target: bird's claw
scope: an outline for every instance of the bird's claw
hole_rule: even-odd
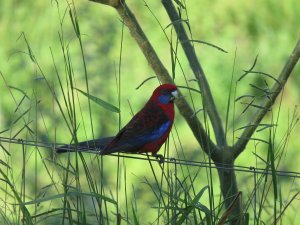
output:
[[[165,159],[163,155],[159,154],[153,154],[153,156],[157,159],[160,164],[164,163]]]

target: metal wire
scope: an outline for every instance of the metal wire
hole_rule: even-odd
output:
[[[216,166],[214,163],[189,160],[185,160],[177,158],[172,158],[164,157],[163,163],[197,167],[209,168],[227,170],[232,170],[240,172],[252,173],[268,175],[272,175],[272,170],[263,168],[258,168],[254,166],[243,166],[235,165],[233,166],[228,164],[220,163]],[[0,142],[2,142],[14,144],[18,144],[37,147],[50,148],[54,150],[57,148],[68,150],[70,150],[70,145],[66,144],[58,143],[49,143],[33,141],[29,140],[0,137]],[[158,161],[157,157],[153,156],[149,157],[149,155],[145,154],[136,153],[124,154],[120,154],[114,153],[109,155],[111,156],[132,159],[149,161]],[[300,172],[277,170],[274,172],[278,176],[294,178],[300,178]],[[77,151],[80,152],[98,154],[100,153],[99,149],[93,148],[82,147],[78,147]],[[67,152],[61,154],[67,154]],[[72,150],[74,151],[74,146]]]

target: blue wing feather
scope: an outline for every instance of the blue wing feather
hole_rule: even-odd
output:
[[[144,134],[143,136],[138,136],[138,139],[144,144],[148,142],[151,142],[156,140],[163,136],[168,129],[169,129],[171,122],[168,120],[156,129],[152,131],[152,132],[148,134]]]
[[[103,150],[100,154],[108,154],[116,152],[138,152],[145,145],[158,139],[166,133],[169,129],[171,125],[171,122],[167,116],[161,108],[154,104],[148,102],[141,111],[134,116],[131,120],[116,136]]]

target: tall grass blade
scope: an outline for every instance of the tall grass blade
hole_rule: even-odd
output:
[[[176,225],[180,225],[184,223],[184,222],[188,217],[189,215],[192,211],[195,208],[199,205],[199,201],[202,196],[204,193],[208,188],[208,186],[206,186],[199,191],[199,192],[194,198],[187,206],[183,211],[182,215],[176,223]],[[202,207],[206,212],[207,210]]]
[[[99,98],[89,94],[79,89],[75,88],[74,89],[78,91],[87,97],[91,100],[95,102],[95,103],[112,112],[119,113],[120,113],[120,109],[115,106]]]

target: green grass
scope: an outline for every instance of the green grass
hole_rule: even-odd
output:
[[[72,5],[39,2],[33,7],[30,1],[20,4],[12,14],[13,3],[5,2],[1,10],[0,38],[6,43],[0,53],[2,80],[1,84],[2,96],[0,116],[2,137],[17,141],[17,145],[1,138],[0,185],[0,224],[50,224],[217,224],[228,219],[230,212],[225,210],[219,187],[217,171],[206,155],[202,153],[187,126],[177,113],[175,126],[167,144],[160,151],[170,160],[161,165],[151,157],[135,155],[131,157],[102,156],[83,153],[55,155],[50,143],[70,143],[113,134],[128,121],[131,116],[140,109],[158,83],[155,79],[148,80],[138,90],[134,89],[153,74],[128,32],[112,9],[89,2],[76,3],[76,12]],[[255,69],[272,74],[275,78],[279,72],[299,35],[294,25],[299,17],[298,3],[291,0],[279,8],[270,1],[241,4],[236,2],[230,4],[226,1],[215,3],[203,1],[200,14],[197,2],[187,3],[187,15],[190,21],[193,38],[216,44],[229,52],[225,54],[213,48],[195,43],[197,53],[205,70],[216,101],[222,117],[226,118],[228,109],[228,140],[235,140],[240,131],[236,129],[245,125],[252,114],[251,108],[244,113],[245,105],[233,102],[228,106],[229,89],[231,88],[231,100],[243,95],[261,95],[259,91],[247,84],[264,85],[263,78],[249,74],[240,82],[236,82],[243,73],[242,69],[249,69],[253,64],[255,57],[259,53]],[[276,175],[277,170],[298,171],[298,155],[296,150],[300,145],[296,135],[299,131],[297,109],[293,107],[299,100],[298,86],[299,78],[292,76],[283,96],[263,123],[270,124],[257,133],[236,163],[246,168],[236,168],[238,182],[244,204],[246,224],[271,224],[275,220],[282,224],[292,224],[298,221],[297,212],[299,187],[298,174]],[[161,3],[149,3],[146,7],[140,2],[132,5],[132,9],[142,24],[151,41],[178,84],[182,86],[190,85],[190,89],[181,88],[189,102],[193,102],[198,117],[203,119],[201,97],[192,88],[198,90],[186,61],[172,31],[172,52],[165,35],[170,38],[170,27],[163,31],[169,24],[166,14],[155,11]],[[205,120],[208,132],[212,132],[209,122]],[[233,117],[240,119],[233,125]],[[44,19],[34,19],[33,14]],[[25,140],[32,140],[31,146]]]

